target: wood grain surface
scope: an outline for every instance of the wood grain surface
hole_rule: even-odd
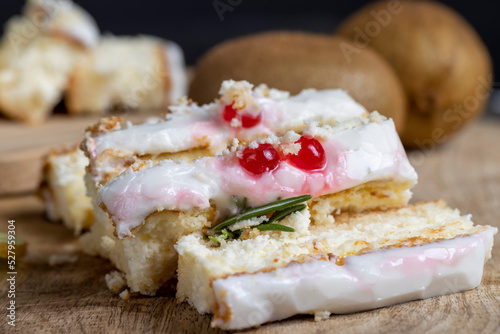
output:
[[[217,329],[210,328],[210,316],[200,315],[186,303],[176,303],[173,287],[166,287],[155,297],[144,297],[134,296],[127,300],[123,300],[109,292],[104,281],[104,275],[113,269],[106,260],[82,254],[72,234],[59,225],[47,222],[42,215],[43,207],[34,195],[0,197],[0,214],[1,230],[6,231],[8,219],[16,219],[17,235],[28,241],[28,255],[17,265],[16,292],[17,318],[15,332],[22,333],[218,333]],[[312,316],[300,316],[245,331],[247,333],[367,333],[500,333],[500,236],[496,235],[492,259],[486,265],[481,286],[472,291],[401,304],[371,311],[347,315],[335,315],[322,322],[314,322]],[[500,227],[500,119],[483,119],[466,128],[448,143],[434,150],[422,152],[413,152],[409,155],[419,174],[419,183],[416,188],[413,202],[442,198],[447,198],[451,206],[459,208],[462,213],[471,213],[476,224],[488,224]],[[13,332],[6,319],[6,264],[3,260],[0,276],[0,333]],[[50,254],[77,254],[77,262],[51,266],[47,263]]]
[[[42,157],[53,148],[72,147],[82,141],[85,128],[98,121],[101,116],[79,116],[59,114],[51,117],[45,122],[39,125],[30,126],[22,123],[0,119],[0,195],[9,195],[33,191],[38,187],[40,181],[42,162]],[[140,122],[148,117],[161,115],[163,111],[148,111],[141,113],[118,114],[133,122]]]

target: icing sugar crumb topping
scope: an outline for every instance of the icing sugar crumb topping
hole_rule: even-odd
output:
[[[279,138],[275,135],[270,135],[270,136],[264,139],[262,139],[256,140],[251,142],[248,146],[249,147],[253,149],[257,148],[260,144],[267,144],[276,145],[280,144],[280,138]],[[301,136],[299,135],[298,135],[299,137]]]
[[[288,131],[282,138],[282,143],[295,143],[300,137],[300,135],[293,131]]]
[[[169,106],[168,109],[170,110],[171,114],[167,114],[166,116],[167,120],[171,115],[175,114],[179,115],[186,114],[190,114],[192,111],[191,105],[193,102],[185,96],[182,97],[177,100],[177,104]]]
[[[236,152],[241,148],[239,140],[237,138],[233,138],[232,142],[227,146],[229,147],[215,154],[216,156],[223,155],[227,155],[232,154]]]
[[[242,122],[238,119],[237,118],[233,118],[230,123],[231,127],[237,128],[242,126]]]
[[[227,80],[222,83],[219,93],[221,96],[223,102],[228,105],[232,105],[233,108],[240,110],[244,110],[251,113],[255,115],[259,113],[261,108],[253,96],[252,91],[253,85],[246,81],[241,81]]]
[[[281,146],[282,150],[285,155],[297,155],[301,148],[301,144],[299,143],[292,143],[288,144],[284,143]]]
[[[364,118],[355,118],[347,120],[340,122],[336,122],[332,125],[323,125],[316,121],[304,121],[308,126],[304,129],[303,133],[316,137],[324,138],[328,138],[334,135],[343,131],[352,129],[362,125],[366,125],[372,123],[380,124],[388,119],[384,116],[380,115],[377,111],[373,111],[368,117]]]
[[[290,94],[288,91],[278,90],[279,89],[270,88],[265,84],[261,84],[255,88],[254,91],[257,94],[263,97],[266,97],[276,99],[284,99],[289,98]]]
[[[284,154],[286,155],[290,154],[291,155],[295,155],[299,152],[301,148],[301,144],[296,142],[300,139],[300,135],[293,131],[288,131],[281,139],[281,147]]]

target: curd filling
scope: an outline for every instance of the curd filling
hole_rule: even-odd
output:
[[[344,264],[338,265],[335,258],[328,260],[312,259],[303,263],[294,262],[283,268],[251,274],[243,273],[214,280],[212,284],[216,306],[212,326],[227,330],[241,329],[259,325],[268,322],[287,318],[296,314],[309,314],[325,311],[338,314],[355,312],[377,308],[407,301],[438,296],[473,289],[481,283],[484,263],[489,257],[489,248],[493,242],[493,235],[497,233],[497,228],[491,228],[479,233],[412,247],[392,248],[345,258]]]
[[[266,204],[280,199],[309,194],[315,197],[341,191],[370,181],[390,179],[415,185],[417,176],[406,155],[393,123],[377,114],[372,114],[369,119],[346,122],[343,127],[318,126],[313,123],[306,128],[301,136],[290,131],[282,139],[272,136],[265,140],[255,141],[244,147],[235,148],[215,157],[205,157],[190,163],[166,160],[153,167],[133,170],[133,166],[99,190],[97,201],[109,214],[116,226],[116,231],[119,238],[133,235],[132,230],[141,225],[149,214],[163,210],[174,210],[187,211],[205,209],[213,203],[221,214],[235,213],[236,207],[231,196],[236,196],[241,200],[245,197],[250,207]],[[308,161],[301,165],[302,156]],[[315,144],[301,146],[301,142]],[[311,156],[316,160],[310,164]]]
[[[128,128],[108,132],[87,138],[89,155],[95,159],[108,152],[122,156],[179,152],[197,148],[206,147],[215,152],[226,148],[227,144],[235,137],[246,142],[274,134],[279,136],[290,130],[301,131],[306,120],[318,121],[324,124],[332,124],[336,121],[342,121],[367,115],[367,110],[351,98],[344,90],[320,90],[308,89],[295,96],[289,97],[288,92],[270,89],[262,85],[254,89],[252,85],[244,81],[237,82],[230,80],[223,82],[220,92],[222,97],[213,103],[201,106],[183,101],[178,105],[170,107],[172,113],[166,115],[166,119],[154,124],[143,124]]]

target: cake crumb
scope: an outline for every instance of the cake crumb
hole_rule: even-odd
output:
[[[107,236],[103,236],[101,239],[101,246],[106,252],[110,252],[115,246],[115,241],[111,238]]]
[[[290,94],[288,91],[279,90],[274,88],[270,88],[265,84],[260,84],[260,85],[254,88],[254,92],[259,95],[263,97],[278,99],[284,99],[289,98]]]
[[[378,124],[382,123],[384,121],[388,118],[382,115],[378,112],[377,111],[373,111],[370,115],[369,117],[370,121],[374,122]]]
[[[294,143],[290,144],[282,144],[281,146],[283,154],[288,155],[297,155],[298,153],[301,149],[301,144],[299,143]]]
[[[260,235],[264,233],[258,230],[259,229],[251,228],[253,229],[249,229],[242,234],[239,239],[241,240],[254,239]]]
[[[242,126],[242,122],[238,119],[236,117],[232,119],[230,123],[231,127],[238,128]]]
[[[78,260],[78,256],[76,255],[62,254],[51,254],[48,260],[48,264],[51,266],[56,266],[64,264],[74,263]]]
[[[321,321],[325,320],[329,318],[331,314],[331,312],[325,310],[323,311],[315,311],[314,314],[314,321],[318,322]]]
[[[219,93],[221,96],[222,100],[225,104],[230,105],[235,109],[240,110],[244,110],[252,114],[257,115],[260,111],[260,106],[252,95],[252,91],[253,85],[246,81],[242,81],[226,80],[221,85]]]
[[[105,280],[108,288],[112,293],[116,294],[120,293],[120,297],[122,297],[121,294],[125,291],[129,291],[127,290],[122,291],[127,285],[125,278],[125,275],[121,272],[117,271],[113,271],[105,275]]]
[[[165,115],[165,120],[169,120],[171,119],[173,115],[187,115],[192,113],[193,109],[193,104],[195,104],[190,98],[189,100],[186,96],[182,96],[184,97],[179,98],[176,103],[168,107],[170,113]]]
[[[237,222],[227,228],[231,231],[234,231],[245,228],[248,228],[262,224],[263,222],[267,220],[267,217],[264,215],[259,217],[255,217]]]
[[[130,298],[130,294],[128,289],[126,289],[119,294],[120,298],[124,300],[128,300]]]

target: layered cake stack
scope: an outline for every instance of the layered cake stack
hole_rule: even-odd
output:
[[[177,299],[188,302],[201,313],[214,313],[212,326],[229,330],[246,328],[300,314],[314,314],[317,319],[327,318],[332,313],[346,313],[376,308],[401,302],[472,289],[480,284],[484,263],[490,256],[496,228],[474,225],[470,219],[440,201],[408,205],[417,176],[406,155],[392,121],[374,112],[370,113],[341,90],[306,90],[295,96],[262,85],[255,88],[247,82],[226,81],[222,85],[219,98],[210,104],[201,106],[184,99],[159,121],[133,126],[118,118],[104,119],[87,130],[82,149],[89,161],[85,176],[87,192],[91,197],[93,222],[81,239],[84,251],[109,259],[123,275],[129,292],[152,295],[170,278],[178,277]],[[455,288],[449,288],[449,280],[461,281]],[[80,164],[71,173],[84,173]]]

